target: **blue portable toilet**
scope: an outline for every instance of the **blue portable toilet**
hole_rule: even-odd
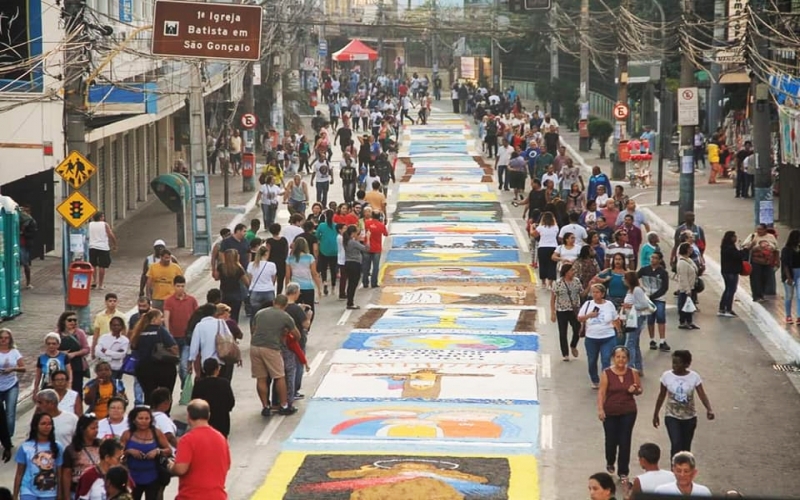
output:
[[[12,198],[5,196],[0,196],[0,217],[2,224],[3,242],[2,242],[4,281],[2,285],[3,292],[0,292],[0,300],[6,305],[0,309],[5,309],[4,317],[14,317],[21,314],[21,284],[19,206]]]

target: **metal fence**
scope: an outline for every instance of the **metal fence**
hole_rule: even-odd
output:
[[[612,112],[615,101],[597,92],[589,91],[589,98],[590,114],[609,121],[613,121],[613,116]],[[539,102],[535,90],[535,83],[530,81],[514,80],[504,78],[502,84],[504,88],[513,85],[521,99],[527,101]]]

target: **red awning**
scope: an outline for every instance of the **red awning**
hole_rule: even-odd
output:
[[[358,39],[354,39],[343,48],[332,55],[333,60],[338,61],[362,61],[369,60],[373,61],[378,59],[378,55],[377,52],[359,40]]]

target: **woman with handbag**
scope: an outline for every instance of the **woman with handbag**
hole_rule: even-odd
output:
[[[217,267],[220,284],[220,290],[222,294],[222,302],[230,306],[232,311],[230,316],[238,323],[242,304],[245,298],[244,294],[251,283],[247,273],[241,264],[238,251],[234,249],[229,249],[220,254],[220,262]]]
[[[144,393],[145,404],[149,404],[151,394],[157,387],[166,387],[172,392],[175,386],[177,375],[177,365],[179,361],[178,346],[171,334],[162,326],[163,316],[159,309],[151,309],[143,314],[131,332],[130,343],[133,353],[138,361],[135,371],[136,377],[140,384]]]
[[[580,325],[576,313],[581,304],[581,296],[584,290],[582,283],[576,275],[572,264],[564,263],[560,271],[560,278],[554,285],[550,300],[551,322],[558,322],[560,345],[563,361],[569,361],[568,345],[574,358],[578,358],[577,346],[579,341]],[[572,327],[573,333],[571,343],[567,343],[568,327]]]
[[[739,276],[743,271],[743,260],[741,251],[736,247],[737,237],[735,231],[727,231],[724,234],[721,244],[721,258],[720,262],[721,268],[721,272],[725,287],[720,299],[718,315],[725,317],[736,317],[736,315],[732,310],[733,303],[735,294],[738,287]]]
[[[759,302],[765,299],[765,295],[773,293],[775,279],[774,272],[779,262],[778,243],[774,235],[769,233],[766,224],[759,224],[754,233],[750,234],[742,244],[742,248],[749,251],[749,258],[752,268],[750,276],[750,284],[753,301]]]
[[[131,476],[136,486],[133,491],[133,500],[141,500],[142,496],[147,500],[158,500],[164,487],[169,483],[170,474],[163,461],[173,455],[172,449],[164,434],[155,427],[152,413],[149,407],[137,406],[130,411],[127,418],[129,428],[122,435],[120,441],[123,447],[127,466]]]
[[[685,242],[679,245],[678,252],[678,258],[676,268],[678,280],[678,295],[679,329],[699,329],[699,326],[693,323],[693,312],[697,309],[691,298],[698,276],[698,270],[696,265],[691,258],[692,248],[691,243]]]
[[[261,309],[271,306],[275,296],[275,285],[277,278],[277,268],[275,264],[269,260],[270,248],[266,245],[262,245],[257,250],[254,261],[248,264],[247,273],[250,280],[249,293],[250,314],[253,315]]]
[[[83,381],[84,377],[88,376],[88,364],[86,357],[90,352],[88,341],[85,333],[82,329],[78,328],[77,315],[74,311],[66,311],[61,314],[57,322],[57,331],[61,338],[60,351],[66,354],[72,370],[71,389],[79,393],[83,391]]]
[[[606,289],[602,284],[594,283],[590,290],[591,298],[582,305],[578,313],[578,321],[584,324],[585,345],[587,356],[589,374],[592,388],[598,390],[600,380],[597,368],[598,357],[600,358],[601,366],[603,370],[610,366],[612,353],[617,344],[616,337],[616,332],[619,325],[619,318],[617,309],[611,301],[605,299]]]
[[[638,276],[636,271],[629,271],[625,273],[624,280],[628,290],[623,302],[622,309],[625,314],[625,346],[628,351],[630,366],[642,374],[643,370],[643,364],[640,346],[640,336],[649,315],[655,312],[655,306],[649,299],[646,292],[640,285]]]

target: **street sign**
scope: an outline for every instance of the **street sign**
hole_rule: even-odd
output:
[[[616,103],[613,109],[613,114],[616,119],[620,121],[623,121],[627,119],[629,115],[629,109],[627,105],[623,103]]]
[[[254,61],[259,60],[262,34],[262,7],[257,5],[248,5],[192,2],[169,0],[157,0],[155,4],[151,53],[160,56]]]
[[[75,189],[79,189],[84,184],[95,174],[97,170],[96,166],[89,161],[85,156],[76,151],[73,151],[56,167],[55,172],[60,176]]]
[[[318,52],[320,57],[326,57],[328,52],[328,45],[326,40],[320,38],[319,43]]]
[[[309,57],[305,57],[303,61],[300,66],[300,69],[306,71],[311,71],[315,68],[316,64],[316,62],[314,58]]]
[[[246,129],[254,129],[257,123],[257,118],[254,114],[250,113],[246,113],[242,115],[240,122],[242,126]]]
[[[678,88],[678,102],[677,106],[678,110],[678,126],[695,126],[699,124],[699,116],[698,91],[697,87]]]
[[[58,205],[57,211],[70,226],[77,229],[90,219],[97,211],[96,207],[82,194],[77,191],[71,194],[68,198]]]

